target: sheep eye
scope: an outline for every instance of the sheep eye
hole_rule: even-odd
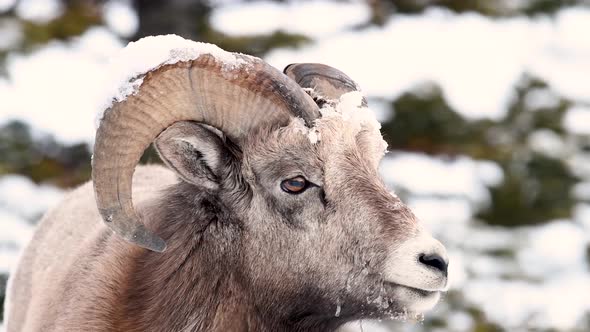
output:
[[[308,182],[305,178],[301,176],[296,177],[285,180],[281,182],[281,189],[286,192],[291,194],[295,194],[302,193],[308,186]]]

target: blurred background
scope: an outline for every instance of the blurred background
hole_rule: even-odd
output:
[[[257,55],[280,69],[292,62],[323,62],[343,70],[360,84],[379,120],[390,150],[382,164],[381,172],[387,184],[401,196],[450,251],[452,288],[423,322],[363,322],[354,329],[369,331],[590,331],[590,0],[435,0],[343,1],[135,0],[0,0],[0,304],[3,300],[6,279],[41,215],[58,201],[67,190],[89,179],[95,115],[101,102],[100,85],[106,78],[107,61],[131,40],[150,35],[173,33],[190,39],[214,43],[227,50]],[[159,162],[158,157],[148,150],[142,162]]]

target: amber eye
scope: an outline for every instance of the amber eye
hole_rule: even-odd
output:
[[[306,179],[302,176],[298,176],[293,178],[285,180],[281,182],[281,189],[286,192],[292,194],[297,194],[302,192],[308,187],[308,183]]]

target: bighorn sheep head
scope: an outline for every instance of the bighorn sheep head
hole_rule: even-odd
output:
[[[146,228],[132,204],[131,177],[142,153],[153,141],[163,160],[193,191],[206,191],[223,206],[224,221],[214,226],[232,236],[219,239],[238,252],[234,261],[243,281],[263,299],[274,299],[272,303],[259,303],[261,309],[273,305],[273,312],[296,310],[303,320],[308,316],[312,325],[314,317],[340,317],[335,321],[366,317],[379,317],[403,310],[411,312],[429,309],[438,299],[447,282],[447,258],[443,246],[424,231],[414,215],[398,198],[387,190],[378,175],[378,164],[386,148],[377,127],[354,118],[354,112],[344,115],[339,110],[347,98],[357,98],[354,108],[361,112],[366,103],[354,81],[337,69],[319,64],[296,64],[288,66],[283,74],[257,58],[235,54],[240,63],[229,68],[214,56],[204,54],[192,60],[165,65],[146,73],[138,91],[124,100],[113,104],[106,112],[97,133],[93,163],[93,179],[98,208],[106,224],[126,240],[153,251],[165,252],[167,242]],[[312,133],[319,136],[320,140],[310,139]],[[167,237],[168,245],[175,239]],[[288,300],[289,308],[282,306]]]

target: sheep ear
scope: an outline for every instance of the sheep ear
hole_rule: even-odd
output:
[[[219,185],[220,169],[222,163],[221,159],[224,154],[228,152],[220,136],[221,132],[209,126],[193,122],[181,121],[170,126],[157,137],[154,144],[162,160],[185,181],[192,184],[210,189],[217,189]]]

